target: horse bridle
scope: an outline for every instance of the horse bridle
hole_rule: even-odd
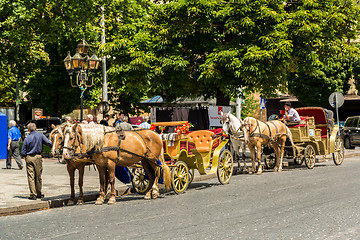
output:
[[[229,134],[235,137],[235,134],[238,133],[239,133],[239,131],[242,127],[242,126],[241,122],[240,125],[238,129],[233,133],[232,129],[229,125],[230,125],[230,117],[227,116],[226,119],[227,117],[228,121],[223,122],[228,125],[229,132]],[[222,120],[219,121],[222,123]],[[240,135],[239,138],[241,137]]]
[[[75,140],[73,142],[72,147],[67,147],[63,146],[64,149],[69,149],[67,150],[73,151],[73,152],[72,156],[69,157],[74,158],[77,154],[75,153],[77,148],[81,149],[80,150],[80,154],[78,155],[83,155],[81,147],[81,144],[80,137],[77,130],[75,130]],[[77,146],[75,145],[76,143],[77,140],[79,143],[79,145]]]
[[[60,134],[61,135],[59,130],[57,128],[56,132],[55,130],[53,134],[55,135],[56,134]],[[59,148],[63,148],[64,142],[63,140],[62,142],[59,146],[61,147]]]

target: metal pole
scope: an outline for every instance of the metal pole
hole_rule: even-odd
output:
[[[16,93],[15,108],[16,116],[15,114],[15,119],[18,123],[20,119],[19,114],[19,105],[20,101],[19,96],[19,80],[17,76],[16,79]]]
[[[337,121],[339,128],[338,132],[340,135],[340,124],[339,120],[338,107],[338,103],[337,94],[335,94],[335,101],[336,111],[337,117]]]
[[[102,92],[103,112],[103,116],[104,118],[108,111],[108,89],[107,84],[106,65],[106,57],[104,56],[102,60],[102,73],[103,77]],[[106,41],[105,36],[105,23],[104,6],[101,7],[102,13],[102,18],[100,24],[102,27],[101,44],[104,45]]]
[[[80,118],[80,122],[84,121],[83,120],[83,94],[81,94],[81,107]]]
[[[242,99],[241,94],[236,98],[236,117],[239,119],[241,119],[242,102]],[[240,90],[239,88],[240,92],[243,92],[242,91],[241,87]]]

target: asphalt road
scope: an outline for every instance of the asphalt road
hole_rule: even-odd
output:
[[[283,173],[264,172],[261,176],[255,175],[237,175],[233,177],[229,185],[219,185],[216,179],[191,184],[190,188],[185,194],[177,195],[170,193],[163,194],[158,199],[146,201],[139,195],[129,195],[118,199],[116,205],[109,205],[96,206],[91,203],[80,206],[65,207],[21,215],[0,217],[0,239],[157,239],[358,239],[360,235],[360,196],[359,192],[360,172],[360,162],[358,157],[349,158],[340,166],[335,166],[332,161],[316,164],[314,170],[309,170],[304,167],[296,168],[286,168]]]

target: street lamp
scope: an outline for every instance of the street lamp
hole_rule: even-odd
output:
[[[71,86],[74,87],[79,87],[81,91],[81,111],[80,120],[83,121],[83,94],[86,88],[93,86],[93,80],[94,76],[93,74],[98,68],[100,60],[96,55],[95,52],[91,58],[87,55],[89,48],[88,43],[83,39],[77,46],[75,55],[71,58],[70,51],[67,52],[67,56],[64,60],[64,64],[67,71],[70,76]],[[75,85],[73,82],[73,74],[75,73],[76,80],[75,78]],[[91,82],[88,81],[89,74],[91,77]]]

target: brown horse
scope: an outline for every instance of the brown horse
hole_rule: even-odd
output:
[[[292,144],[292,137],[291,133],[289,129],[285,124],[278,120],[263,122],[251,117],[248,117],[241,121],[241,125],[244,135],[245,143],[247,143],[251,154],[252,164],[253,171],[255,171],[255,147],[257,148],[258,168],[257,174],[262,174],[261,155],[261,145],[270,145],[274,150],[276,157],[276,165],[274,171],[282,172],[282,163],[284,152],[284,145],[288,136]]]
[[[66,162],[67,166],[67,170],[70,177],[71,195],[70,199],[67,204],[68,205],[73,205],[75,202],[75,189],[74,185],[75,177],[75,170],[77,169],[79,172],[79,177],[78,181],[79,189],[79,196],[77,202],[77,204],[81,205],[84,203],[83,196],[83,185],[84,171],[86,163],[84,162],[80,162],[73,159],[67,159]],[[64,140],[64,135],[63,133],[65,128],[72,126],[68,123],[66,123],[56,127],[54,126],[52,131],[49,136],[49,138],[52,142],[52,148],[51,150],[53,155],[58,154],[60,150],[63,146]]]
[[[165,187],[170,187],[170,168],[164,163],[163,146],[160,135],[150,130],[143,129],[136,131],[125,131],[123,141],[117,129],[96,124],[78,124],[71,127],[66,127],[64,132],[65,136],[63,156],[66,159],[74,158],[76,149],[80,149],[80,152],[87,155],[91,155],[99,171],[100,185],[100,194],[95,204],[103,204],[105,197],[105,173],[108,169],[109,177],[109,182],[111,186],[111,196],[107,204],[113,204],[116,202],[115,177],[115,166],[130,166],[140,161],[148,175],[149,179],[149,188],[144,199],[155,199],[159,194],[158,183],[160,176],[160,167],[157,162],[158,158],[160,160],[164,178]]]

